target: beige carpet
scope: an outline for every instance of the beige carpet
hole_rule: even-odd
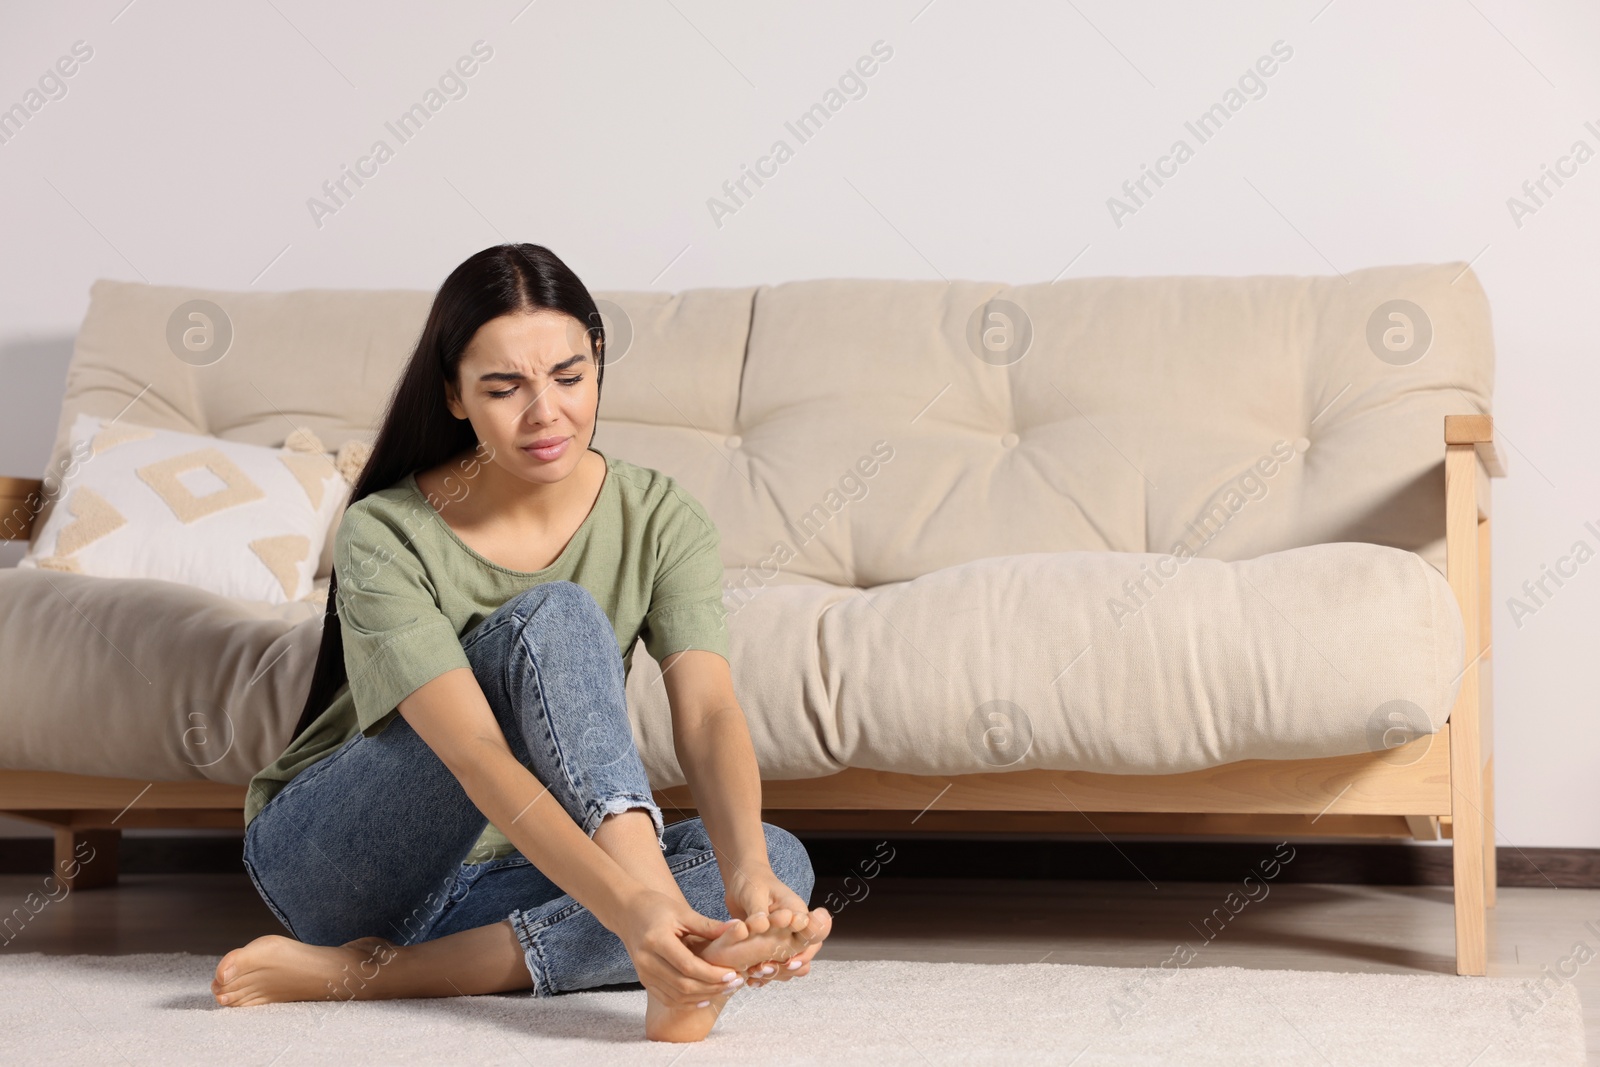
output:
[[[644,993],[638,989],[570,994],[542,1001],[524,994],[416,1001],[307,1003],[218,1009],[206,989],[216,959],[186,954],[48,956],[0,954],[0,1046],[6,1063],[140,1065],[459,1064],[487,1067],[559,1064],[738,1065],[821,1063],[886,1065],[1045,1064],[1300,1064],[1487,1067],[1584,1063],[1584,1040],[1578,995],[1570,985],[1548,986],[1541,1001],[1523,980],[1187,967],[1144,970],[1049,964],[1018,965],[819,961],[808,978],[736,994],[706,1042],[681,1046],[645,1042],[641,1036]]]

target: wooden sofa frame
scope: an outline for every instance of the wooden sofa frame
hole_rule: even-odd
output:
[[[875,833],[1026,831],[1044,833],[1264,835],[1276,839],[1328,836],[1452,838],[1456,969],[1461,976],[1486,974],[1486,908],[1495,902],[1496,876],[1492,779],[1489,477],[1504,477],[1490,415],[1459,415],[1444,418],[1447,575],[1464,620],[1469,657],[1449,720],[1440,732],[1385,752],[1301,760],[1248,760],[1182,774],[1146,775],[1025,770],[944,777],[850,769],[818,779],[763,782],[763,819],[793,830],[850,830]],[[127,827],[241,827],[245,787],[200,780],[157,782],[34,771],[0,770],[0,813],[54,828],[57,876],[75,889],[116,883],[118,834]],[[42,481],[0,477],[0,513],[4,539],[27,539],[41,499]],[[687,817],[695,811],[689,790],[681,785],[655,794],[669,817]]]

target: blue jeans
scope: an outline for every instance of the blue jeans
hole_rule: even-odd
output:
[[[524,952],[535,996],[639,980],[622,941],[518,852],[476,864],[465,861],[487,820],[452,773],[400,714],[383,731],[371,738],[358,734],[289,781],[252,820],[245,835],[244,864],[261,897],[292,936],[305,943],[331,947],[367,935],[410,944],[508,920]],[[633,739],[625,701],[623,667],[612,624],[587,589],[568,580],[540,583],[510,599],[463,640],[463,649],[512,751],[591,838],[605,815],[639,807],[649,812],[670,869],[692,909],[720,921],[729,918],[718,860],[699,817],[665,826]],[[775,874],[809,904],[815,873],[799,839],[779,827],[763,823],[769,858]]]

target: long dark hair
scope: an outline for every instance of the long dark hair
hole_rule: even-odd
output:
[[[457,383],[464,349],[482,325],[504,314],[550,310],[568,314],[585,328],[596,364],[597,397],[603,383],[605,340],[603,323],[593,298],[576,274],[544,246],[523,243],[492,246],[469,257],[449,274],[436,295],[414,351],[393,392],[369,457],[351,492],[346,507],[415,473],[438,465],[479,445],[469,420],[455,418],[446,404],[445,383]],[[347,678],[337,606],[337,571],[330,578],[323,633],[309,693],[289,743],[299,736],[326,707]]]

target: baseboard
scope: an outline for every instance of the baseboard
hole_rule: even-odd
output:
[[[242,861],[242,834],[191,836],[142,834],[137,837],[123,835],[118,848],[118,869],[120,874],[156,874],[245,873]],[[0,838],[0,874],[50,874],[53,865],[54,841],[49,838]]]
[[[801,834],[819,878],[867,877],[1119,881],[1127,880],[1233,882],[1274,854],[1274,843],[1124,840],[1119,842],[985,839],[891,838],[880,848],[882,838]],[[1397,843],[1294,842],[1293,861],[1281,865],[1278,882],[1387,885],[1450,885],[1451,848]],[[243,873],[241,835],[167,836],[146,834],[122,838],[119,869],[124,873]],[[1500,886],[1600,888],[1600,849],[1502,848],[1497,853]],[[47,874],[52,867],[52,842],[45,838],[0,838],[0,874]]]
[[[880,848],[881,839],[830,837],[820,839],[801,834],[819,877],[975,878],[1067,880],[1236,882],[1274,856],[1277,843],[1123,840],[1117,842],[978,839],[891,838]],[[1293,860],[1280,866],[1277,882],[1384,885],[1452,885],[1452,848],[1406,843],[1343,843],[1293,842]],[[1498,885],[1510,887],[1600,888],[1600,849],[1570,848],[1497,849]]]

